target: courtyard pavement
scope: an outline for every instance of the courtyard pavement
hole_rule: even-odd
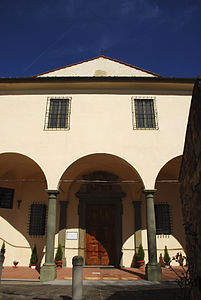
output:
[[[145,272],[144,268],[140,269],[128,268],[124,269],[107,268],[83,268],[83,289],[85,300],[127,300],[131,299],[148,300],[148,299],[157,300],[180,300],[183,293],[175,281],[176,277],[173,271],[163,268],[163,281],[159,282],[151,282],[144,280]],[[72,268],[63,268],[57,271],[57,279],[53,281],[44,283],[40,283],[39,279],[39,273],[35,270],[25,267],[19,267],[15,268],[11,267],[3,267],[2,280],[0,286],[0,299],[5,300],[14,299],[19,300],[24,299],[53,300],[51,299],[65,300],[72,299]],[[177,268],[178,273],[179,268]]]
[[[129,280],[145,280],[145,268],[123,268],[119,269],[112,267],[103,267],[99,268],[95,267],[83,267],[83,279],[86,280],[124,280],[122,281]],[[20,266],[16,268],[12,267],[4,267],[2,271],[2,279],[39,279],[40,273],[36,270],[34,270],[28,267],[20,267]],[[72,280],[72,268],[62,268],[57,270],[57,280]],[[170,269],[162,268],[162,280],[175,280],[178,278],[174,272]],[[183,271],[180,267],[174,267],[174,269],[180,276]]]

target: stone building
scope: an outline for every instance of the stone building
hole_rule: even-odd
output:
[[[190,268],[193,288],[192,295],[192,299],[201,299],[201,260],[200,256],[201,248],[201,78],[198,78],[195,83],[192,99],[188,123],[183,157],[180,177],[181,183],[181,196],[183,211],[185,229],[188,260]]]
[[[28,78],[0,78],[0,87],[0,239],[6,243],[5,265],[12,265],[13,260],[18,260],[21,266],[29,265],[32,246],[36,243],[39,259],[39,263],[42,267],[41,280],[53,279],[55,275],[54,252],[59,242],[63,248],[63,264],[71,268],[73,256],[78,254],[83,256],[86,265],[110,265],[131,267],[134,263],[134,257],[141,242],[144,248],[147,267],[147,278],[151,280],[161,279],[161,270],[157,261],[166,244],[171,257],[179,251],[185,252],[185,240],[178,180],[188,116],[194,80],[189,78],[167,78],[146,70],[103,56],[95,58],[32,77]]]

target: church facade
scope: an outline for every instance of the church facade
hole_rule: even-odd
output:
[[[63,249],[63,264],[68,267],[72,267],[72,258],[76,255],[83,255],[85,266],[108,265],[131,267],[135,264],[135,255],[141,243],[145,251],[147,279],[160,279],[160,268],[158,260],[166,245],[171,257],[178,252],[184,253],[186,248],[178,180],[194,79],[184,78],[167,78],[104,56],[99,57],[28,78],[0,78],[0,129],[1,133],[0,154],[0,240],[6,243],[5,265],[10,266],[15,259],[22,266],[28,266],[31,254],[31,248],[36,244],[42,280],[52,280],[55,276],[54,252],[60,242]]]

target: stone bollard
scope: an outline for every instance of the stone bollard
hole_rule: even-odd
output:
[[[74,256],[72,260],[73,267],[72,282],[72,300],[82,300],[83,298],[83,257],[81,256]]]
[[[1,282],[2,268],[3,268],[4,254],[2,253],[0,253],[0,280]]]

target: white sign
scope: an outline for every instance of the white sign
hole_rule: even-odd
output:
[[[67,237],[66,235],[67,240],[77,240],[78,239],[78,235],[77,232],[67,232]]]

